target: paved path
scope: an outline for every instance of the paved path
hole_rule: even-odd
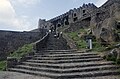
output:
[[[26,74],[19,73],[13,72],[0,72],[0,79],[51,79],[49,78],[37,76],[34,76]]]
[[[49,79],[51,78],[37,76],[34,76],[26,74],[19,73],[11,72],[0,72],[0,79]],[[87,78],[83,78],[86,79],[120,79],[120,77],[118,76],[109,76],[111,77],[107,76],[103,76],[105,77],[99,77],[95,78],[97,77]],[[78,77],[78,79],[79,79],[79,78]]]

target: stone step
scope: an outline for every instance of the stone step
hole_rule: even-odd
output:
[[[48,77],[56,79],[65,79],[78,78],[83,78],[96,77],[103,76],[107,76],[111,75],[109,76],[116,75],[120,75],[120,72],[117,70],[101,70],[103,71],[99,70],[101,71],[95,71],[89,72],[85,71],[87,72],[77,73],[62,73],[58,74],[56,73],[42,72],[32,70],[20,69],[15,68],[11,68],[10,71],[18,72],[28,74],[36,75]]]
[[[117,70],[101,70],[103,71],[99,70],[101,71],[97,71],[87,72],[87,71],[83,73],[77,73],[71,74],[73,73],[69,74],[64,74],[57,78],[58,79],[70,79],[75,78],[73,79],[79,78],[79,79],[83,78],[87,79],[86,78],[94,77],[107,76],[111,76],[120,75],[120,72]]]
[[[108,75],[110,76],[103,76],[95,77],[83,78],[74,78],[77,79],[120,79],[120,78],[119,74],[118,76],[116,75],[117,76],[113,75],[112,76]]]
[[[51,68],[41,67],[35,67],[23,65],[19,65],[14,68],[22,69],[31,70],[38,71],[42,72],[41,71],[47,72],[58,73],[73,73],[80,72],[78,73],[85,72],[87,71],[88,72],[94,71],[105,70],[114,70],[120,68],[120,67],[113,65],[107,65],[92,67],[78,68],[62,69]]]
[[[77,49],[73,49],[71,50],[45,50],[42,52],[59,52],[57,53],[62,52],[75,52],[76,50]],[[40,50],[40,52],[41,52],[41,51]]]
[[[48,55],[53,54],[51,55],[56,54],[79,54],[79,52],[46,52],[42,51],[44,52],[38,52],[34,54],[37,55],[45,55],[43,54],[47,55],[46,54]]]
[[[99,61],[95,61],[93,62],[79,63],[68,63],[58,64],[60,63],[56,64],[42,63],[26,62],[22,62],[23,65],[37,67],[41,67],[50,68],[54,68],[59,69],[57,68],[61,69],[65,69],[74,68],[82,67],[80,68],[85,67],[92,67],[101,66],[108,65],[112,65],[115,63],[111,62]]]
[[[96,55],[92,55],[90,56],[78,56],[66,57],[35,57],[32,59],[37,60],[63,60],[76,59],[81,59],[94,58],[99,58],[101,57]]]
[[[54,51],[50,50],[52,51],[47,52],[49,51],[40,51],[36,52],[37,55],[42,54],[67,54],[80,53],[85,53],[83,52],[71,51],[60,51],[56,52],[58,51]]]
[[[36,54],[33,56],[38,57],[62,57],[75,56],[87,56],[92,55],[96,55],[98,54],[88,53],[73,53],[71,54]]]
[[[54,64],[67,63],[72,63],[79,62],[79,63],[83,62],[87,62],[96,61],[100,61],[104,59],[102,58],[90,58],[86,59],[77,59],[63,60],[36,60],[30,59],[32,60],[27,60],[27,62],[31,62],[40,63],[50,63]]]

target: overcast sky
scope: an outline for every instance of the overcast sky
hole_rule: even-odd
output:
[[[100,6],[108,0],[0,0],[0,30],[5,30],[22,31],[26,31],[31,30],[37,28],[37,26],[39,18],[46,19],[48,20],[54,17],[64,13],[68,11],[69,11],[69,9],[77,8],[81,6],[84,3],[93,3],[97,6],[99,7]]]

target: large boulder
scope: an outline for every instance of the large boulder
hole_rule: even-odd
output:
[[[115,61],[116,63],[120,63],[120,47],[116,48],[115,48],[110,51],[108,51],[108,52],[105,56],[106,59],[111,61]]]
[[[117,41],[119,40],[119,36],[112,30],[109,30],[105,28],[102,28],[100,35],[101,40],[102,38],[101,42],[105,42],[107,44],[112,44]]]

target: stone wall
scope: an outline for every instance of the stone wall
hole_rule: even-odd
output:
[[[7,31],[0,31],[0,59],[6,58],[4,57],[6,56],[11,52],[12,52],[25,44],[31,43],[36,41],[40,39],[41,38],[41,34],[38,32],[21,32]]]
[[[61,15],[51,19],[47,21],[43,20],[45,19],[41,20],[41,18],[38,23],[38,27],[40,28],[41,27],[45,27],[43,28],[50,29],[52,25],[56,31],[56,28],[58,28],[62,26],[68,25],[72,23],[75,23],[76,21],[80,21],[78,20],[84,17],[86,17],[86,15],[90,15],[91,12],[97,9],[97,7],[92,3],[88,3],[90,4],[83,4],[83,6],[81,6],[78,8],[76,8],[72,9],[65,13]]]
[[[91,19],[91,17],[87,17],[89,18],[86,18],[82,20],[80,20],[74,23],[72,23],[69,25],[70,27],[64,31],[67,32],[74,32],[80,30],[81,28],[84,29],[89,28]]]

